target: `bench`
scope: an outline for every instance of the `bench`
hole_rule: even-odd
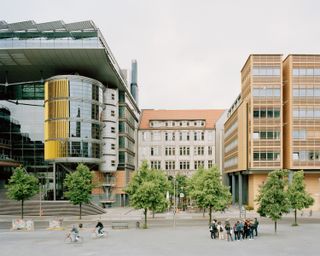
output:
[[[128,229],[129,227],[128,222],[112,222],[112,229]]]

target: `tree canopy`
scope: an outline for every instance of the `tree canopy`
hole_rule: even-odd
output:
[[[83,203],[89,203],[91,198],[91,193],[94,186],[92,182],[93,178],[93,176],[89,169],[86,165],[82,164],[78,164],[76,171],[71,173],[67,175],[64,181],[64,185],[66,186],[67,190],[64,195],[75,205],[79,205],[80,215],[80,220],[81,218],[81,207]]]
[[[275,223],[275,233],[277,230],[277,221],[281,218],[284,213],[288,213],[290,209],[290,203],[288,198],[286,189],[288,182],[287,177],[289,173],[285,170],[276,170],[269,173],[265,183],[261,186],[259,192],[258,196],[256,200],[259,206],[257,212],[261,215],[259,216],[267,217],[271,218]]]
[[[295,221],[293,225],[297,225],[297,210],[302,210],[302,209],[310,207],[314,203],[314,199],[310,196],[310,194],[306,192],[304,181],[304,173],[302,170],[294,173],[292,179],[291,183],[289,184],[288,191],[288,196],[290,204],[292,209],[294,209],[295,217]]]
[[[221,176],[219,171],[216,167],[206,170],[200,167],[192,177],[190,181],[190,193],[191,197],[195,200],[198,206],[202,208],[209,208],[209,223],[211,223],[212,215],[212,210],[217,211],[222,211],[226,209],[230,205],[232,197],[228,187],[222,184],[221,180]]]
[[[16,168],[15,167],[13,174],[10,178],[7,186],[5,187],[8,189],[7,194],[10,199],[14,200],[21,201],[21,216],[23,220],[23,207],[24,201],[29,199],[35,195],[38,191],[39,187],[38,186],[39,182],[37,178],[27,173],[25,169],[21,166]]]
[[[139,170],[135,172],[125,191],[129,196],[130,205],[136,209],[144,209],[144,213],[145,219],[144,227],[147,228],[147,210],[155,211],[159,211],[164,210],[167,206],[166,193],[169,188],[169,184],[165,175],[162,171],[149,168],[147,162],[143,162]]]

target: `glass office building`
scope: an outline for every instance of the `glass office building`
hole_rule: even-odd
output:
[[[67,172],[74,170],[79,162],[86,163],[95,174],[95,179],[102,185],[93,191],[94,199],[101,204],[110,205],[115,204],[124,205],[128,202],[123,189],[129,181],[130,173],[136,168],[135,135],[140,111],[136,102],[137,94],[133,96],[126,80],[100,31],[91,20],[66,24],[62,21],[39,23],[28,21],[9,24],[0,20],[0,170],[0,197],[4,197],[3,188],[11,174],[12,167],[23,164],[27,170],[45,178],[46,182],[45,194],[48,199],[63,199],[63,180]],[[130,142],[123,143],[127,130],[124,132],[122,127],[130,121]],[[130,113],[130,120],[125,116],[119,117],[119,113]]]

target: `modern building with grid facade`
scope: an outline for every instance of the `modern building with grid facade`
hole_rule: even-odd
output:
[[[241,93],[228,112],[228,118],[225,124],[224,133],[224,172],[228,175],[233,197],[233,203],[255,205],[255,199],[258,193],[259,187],[265,180],[269,171],[284,168],[290,170],[290,175],[297,170],[304,169],[307,188],[316,201],[313,209],[320,210],[320,169],[317,165],[316,158],[319,136],[317,138],[317,119],[316,115],[317,105],[317,85],[320,75],[317,64],[318,56],[312,55],[289,55],[283,62],[282,55],[276,54],[265,54],[263,55],[250,55],[241,72]]]
[[[218,120],[225,117],[224,110],[142,110],[141,118],[138,133],[138,157],[139,165],[146,159],[152,168],[164,170],[168,175],[173,176],[180,174],[189,176],[202,165],[205,168],[210,168],[216,164],[216,134],[216,124]]]
[[[66,173],[75,169],[77,163],[86,163],[95,174],[94,179],[99,186],[93,190],[95,200],[104,205],[126,205],[128,200],[123,190],[129,180],[130,174],[136,167],[136,133],[140,112],[136,101],[138,88],[137,81],[137,62],[133,61],[134,73],[134,86],[130,85],[127,81],[100,31],[92,21],[85,21],[70,23],[59,21],[40,23],[29,21],[9,23],[0,20],[0,154],[0,187],[2,191],[11,171],[11,167],[23,164],[28,171],[44,178],[45,182],[43,189],[46,199],[64,199],[63,181]]]

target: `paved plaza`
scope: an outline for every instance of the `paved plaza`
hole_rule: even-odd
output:
[[[109,237],[100,239],[92,239],[90,231],[82,231],[81,234],[84,238],[84,242],[80,244],[75,243],[67,245],[64,241],[66,231],[50,231],[40,230],[32,232],[17,232],[2,230],[0,232],[0,256],[20,256],[30,255],[34,256],[67,255],[87,256],[102,255],[128,255],[132,256],[157,255],[235,255],[239,256],[243,255],[247,256],[252,255],[284,255],[309,255],[319,255],[320,248],[318,234],[320,228],[320,224],[302,224],[297,227],[291,227],[288,223],[282,224],[280,222],[278,233],[274,235],[274,226],[271,224],[261,224],[259,237],[254,240],[248,240],[232,242],[228,242],[224,240],[214,240],[210,239],[209,232],[206,225],[202,225],[186,227],[176,227],[178,228],[153,226],[146,230],[131,228],[127,230],[111,230],[107,227]]]

